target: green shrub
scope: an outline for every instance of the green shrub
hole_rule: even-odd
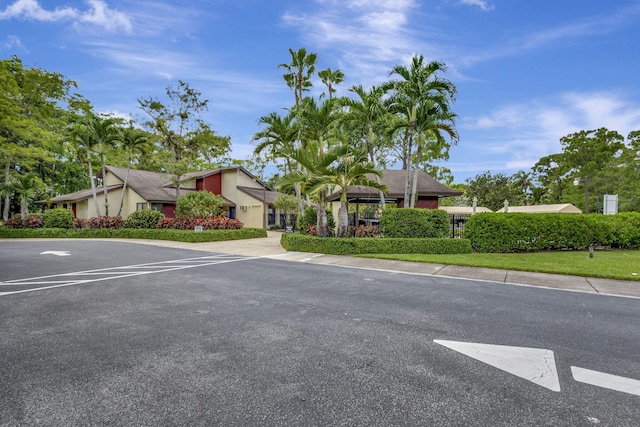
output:
[[[534,250],[583,249],[592,244],[599,246],[609,246],[621,248],[636,248],[640,246],[640,213],[626,213],[611,215],[590,214],[584,215],[505,213],[480,213],[470,217],[465,226],[465,237],[469,239],[474,250],[480,252],[514,252]]]
[[[153,210],[146,209],[140,210],[134,212],[129,215],[124,224],[124,228],[148,229],[152,229],[157,228],[158,222],[164,218],[164,215],[160,212]]]
[[[297,227],[300,233],[306,234],[310,233],[315,235],[315,232],[317,224],[317,208],[313,207],[305,207],[303,214],[298,217],[298,223]],[[329,230],[335,230],[335,222],[332,214],[330,211],[326,211]]]
[[[194,191],[186,194],[177,199],[175,213],[177,217],[183,217],[204,218],[221,216],[223,212],[223,208],[224,202],[221,196],[216,195],[207,191]]]
[[[57,208],[55,209],[50,209],[44,213],[44,217],[43,228],[73,228],[74,220],[74,215],[72,210],[68,209]]]
[[[380,221],[380,232],[383,237],[388,238],[440,238],[449,237],[450,229],[450,221],[449,216],[444,210],[401,208],[403,209],[385,209],[382,214]]]
[[[468,239],[418,238],[323,238],[293,233],[286,233],[281,236],[281,246],[288,251],[294,251],[320,253],[337,255],[358,254],[381,254],[385,253],[396,254],[448,254],[471,253],[472,249]]]

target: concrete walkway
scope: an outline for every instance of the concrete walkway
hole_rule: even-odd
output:
[[[493,269],[387,260],[297,252],[288,252],[279,245],[281,232],[268,231],[268,237],[264,238],[228,241],[222,242],[189,243],[149,240],[121,240],[127,242],[133,242],[158,246],[172,247],[213,252],[218,252],[277,259],[285,261],[301,262],[397,272],[460,278],[465,278],[510,284],[525,285],[599,294],[623,296],[640,298],[640,281],[626,281],[562,275]]]

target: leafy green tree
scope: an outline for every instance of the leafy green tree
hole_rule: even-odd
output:
[[[162,101],[156,98],[152,97],[138,99],[139,108],[151,118],[145,124],[148,128],[159,135],[161,146],[172,155],[167,170],[173,177],[173,181],[176,187],[176,199],[180,194],[180,176],[192,169],[196,168],[198,159],[204,157],[211,159],[224,155],[230,150],[230,138],[218,136],[204,121],[201,116],[207,109],[208,100],[202,100],[200,92],[190,87],[188,83],[180,80],[176,89],[169,85],[166,89],[166,100]]]
[[[565,136],[560,139],[563,150],[562,158],[573,176],[581,179],[584,192],[584,203],[585,213],[589,213],[589,200],[590,178],[595,178],[615,156],[619,154],[625,147],[623,143],[624,139],[617,131],[610,131],[604,127],[596,130],[581,131]]]
[[[213,216],[218,216],[222,215],[224,202],[221,197],[212,193],[205,191],[197,191],[193,192],[190,192],[177,199],[175,213],[177,217],[183,217],[206,218]]]
[[[0,61],[0,87],[2,91],[0,98],[0,159],[3,159],[4,173],[4,182],[8,183],[10,179],[10,171],[19,167],[21,171],[30,170],[41,160],[55,161],[45,147],[46,142],[57,138],[56,131],[62,126],[65,104],[69,99],[69,91],[76,86],[75,82],[66,79],[61,74],[24,66],[21,59],[14,55],[9,59]],[[10,193],[5,193],[3,219],[8,219],[10,200]]]
[[[495,211],[503,207],[505,199],[512,204],[516,198],[511,180],[507,175],[500,173],[493,175],[488,171],[475,176],[475,178],[466,180],[466,195],[470,201],[477,196],[477,202],[479,206],[484,206]]]

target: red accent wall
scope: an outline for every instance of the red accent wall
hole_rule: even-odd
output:
[[[218,173],[217,174],[211,175],[205,178],[204,177],[203,189],[207,191],[217,195],[221,195],[222,189],[222,174]]]
[[[416,202],[415,208],[434,209],[438,209],[438,197],[420,197]],[[397,204],[400,208],[404,207],[404,199],[399,199]]]
[[[196,182],[196,190],[198,191],[203,190],[203,179],[197,179]]]
[[[174,205],[164,204],[162,209],[162,213],[164,214],[166,218],[175,218],[175,210],[176,206]]]

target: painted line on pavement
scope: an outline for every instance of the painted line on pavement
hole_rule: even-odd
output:
[[[573,366],[571,366],[571,369],[574,380],[579,382],[626,393],[640,396],[640,380],[633,379],[582,368]]]
[[[51,284],[50,286],[46,286],[6,292],[0,292],[0,296],[44,290],[76,285],[101,281],[166,272],[181,270],[192,268],[249,260],[259,258],[257,257],[236,257],[214,256],[205,257],[140,264],[132,266],[123,266],[60,274],[13,280],[0,282],[0,286],[20,286],[32,284]],[[64,281],[56,280],[41,280],[44,279],[53,279],[63,277],[85,276],[87,275],[98,275],[102,277],[91,279],[69,280]],[[122,271],[117,271],[122,269],[137,268],[149,268],[162,267],[164,264],[166,267],[155,270],[135,271],[136,272]],[[179,264],[183,262],[191,262],[188,264]],[[112,276],[103,277],[110,274]]]

